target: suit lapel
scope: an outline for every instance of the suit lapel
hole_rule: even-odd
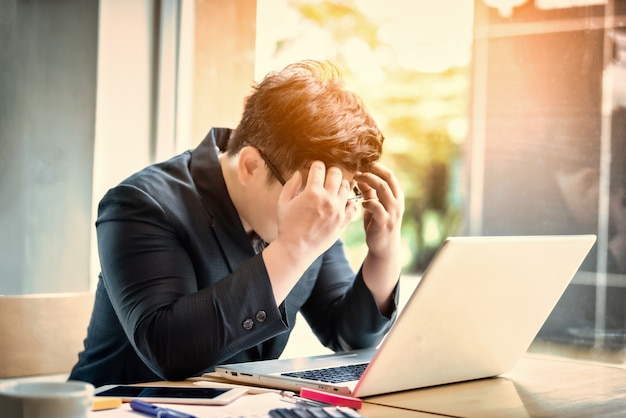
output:
[[[222,254],[228,265],[231,272],[237,268],[255,254],[235,208],[228,194],[219,162],[217,143],[223,149],[231,133],[231,129],[221,128],[212,128],[208,134],[198,147],[192,151],[192,155],[190,163],[190,172],[202,203],[211,221],[211,228],[214,233],[215,240],[222,250]]]

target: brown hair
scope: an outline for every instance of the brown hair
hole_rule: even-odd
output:
[[[242,119],[229,140],[227,152],[232,155],[248,144],[257,147],[277,168],[284,176],[304,167],[314,160],[321,160],[328,166],[338,166],[352,172],[367,171],[372,164],[380,158],[382,151],[383,135],[357,95],[345,89],[337,68],[330,63],[308,60],[289,65],[281,71],[269,74],[255,87],[253,92],[246,100]]]

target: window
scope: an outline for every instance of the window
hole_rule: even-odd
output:
[[[476,10],[473,91],[471,110],[472,131],[468,161],[472,173],[468,206],[470,233],[489,235],[524,234],[564,234],[593,233],[598,235],[597,243],[541,331],[533,346],[534,350],[621,363],[624,359],[625,308],[626,218],[626,191],[624,184],[626,125],[624,101],[626,31],[617,24],[626,11],[626,3],[622,1],[566,2],[541,1],[525,3],[513,9],[509,16],[481,1],[476,1]]]
[[[257,76],[299,58],[329,59],[339,64],[345,76],[368,105],[387,136],[384,162],[395,169],[405,189],[408,207],[403,228],[407,251],[405,263],[405,274],[419,274],[447,235],[597,234],[599,240],[532,345],[531,350],[616,363],[624,363],[626,320],[626,177],[624,171],[626,160],[626,2],[619,0],[478,0],[470,2],[388,1],[330,1],[284,0],[279,8],[274,1],[258,0]],[[362,256],[357,229],[347,231],[345,239],[356,260]]]

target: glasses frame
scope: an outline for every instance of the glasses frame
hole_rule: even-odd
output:
[[[274,165],[258,147],[257,150],[267,166],[275,178],[284,186],[286,182],[284,178],[280,173],[276,167]]]
[[[259,154],[264,161],[270,171],[275,178],[280,182],[283,187],[286,182],[284,178],[280,173],[276,167],[267,157],[261,149],[255,147],[259,153]],[[354,186],[352,191],[356,194],[348,198],[347,200],[356,202],[362,198],[362,194],[358,187]]]

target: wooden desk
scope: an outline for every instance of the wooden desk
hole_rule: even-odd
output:
[[[373,404],[413,411],[456,417],[496,417],[500,418],[515,417],[623,417],[626,413],[626,369],[544,357],[533,355],[523,357],[513,371],[500,377],[370,397],[364,400],[367,405]]]
[[[364,403],[362,408],[358,411],[366,418],[441,418],[441,415],[407,409],[403,409],[389,406],[368,403]]]
[[[626,369],[528,354],[524,356],[511,372],[499,377],[388,394],[365,398],[361,414],[367,418],[431,418],[444,416],[451,417],[511,418],[554,417],[590,417],[597,418],[626,416]],[[157,382],[162,385],[192,385],[191,381],[179,382]]]

